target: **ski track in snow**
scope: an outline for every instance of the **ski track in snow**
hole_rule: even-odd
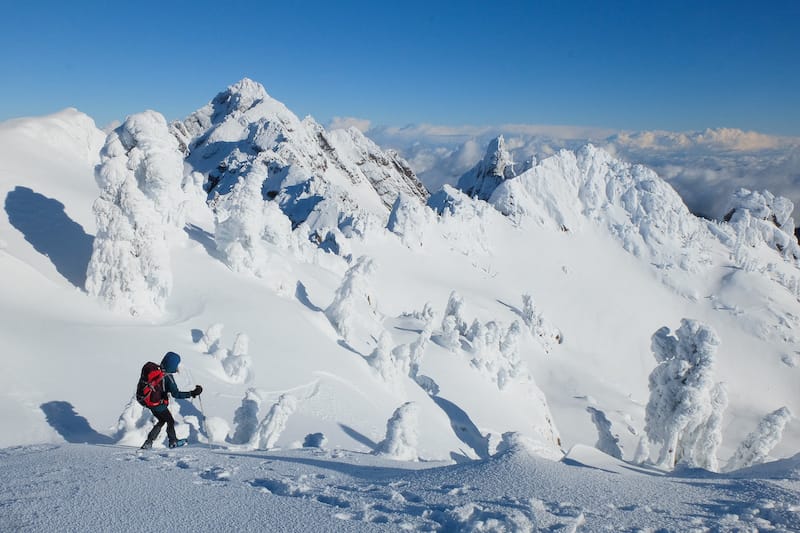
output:
[[[313,449],[269,452],[239,452],[195,446],[176,450],[158,449],[145,452],[120,446],[44,445],[1,449],[3,495],[0,499],[0,520],[8,530],[128,530],[144,523],[187,530],[287,531],[364,530],[465,531],[678,531],[797,531],[800,527],[800,480],[736,479],[705,473],[705,477],[678,477],[644,472],[626,464],[592,452],[602,459],[593,467],[574,461],[558,463],[531,457],[519,449],[484,461],[452,466],[395,462],[359,453]]]

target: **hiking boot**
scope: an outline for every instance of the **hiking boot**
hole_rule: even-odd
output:
[[[152,440],[148,439],[143,443],[143,444],[140,449],[148,449],[152,448],[153,442]]]
[[[170,441],[168,445],[169,448],[174,448],[178,447],[183,446],[187,443],[187,439],[179,439],[175,441]]]

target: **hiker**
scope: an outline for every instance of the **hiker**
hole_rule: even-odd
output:
[[[158,436],[164,424],[167,425],[168,446],[172,448],[186,444],[186,439],[177,439],[175,429],[175,421],[168,408],[169,394],[178,399],[193,398],[200,395],[203,389],[199,384],[191,391],[179,391],[172,374],[177,373],[180,362],[180,355],[171,351],[166,353],[159,366],[149,362],[142,371],[142,379],[145,384],[144,389],[145,400],[142,404],[150,409],[157,422],[150,432],[141,448],[146,449],[151,448],[154,441]],[[149,370],[148,365],[153,365]]]

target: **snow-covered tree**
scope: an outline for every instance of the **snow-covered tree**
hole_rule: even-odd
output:
[[[365,303],[370,305],[370,298],[369,281],[376,268],[373,260],[365,256],[361,256],[347,271],[340,286],[336,291],[333,302],[325,309],[325,313],[329,320],[346,342],[351,342],[359,316],[359,307],[363,307]]]
[[[249,389],[246,393],[240,406],[235,410],[233,423],[235,427],[234,433],[231,438],[232,444],[245,444],[251,441],[254,437],[258,428],[258,415],[262,399],[254,389]]]
[[[433,332],[434,318],[434,314],[429,315],[421,332],[419,337],[409,346],[409,360],[410,366],[409,371],[409,375],[415,379],[418,374],[420,365],[423,359],[426,347],[431,338]]]
[[[792,417],[790,410],[785,406],[765,416],[759,423],[757,428],[744,439],[725,466],[726,471],[736,470],[765,462],[770,452],[781,440],[785,427]]]
[[[126,406],[119,418],[114,433],[116,441],[122,443],[134,443],[138,445],[142,440],[149,429],[151,418],[151,412],[146,411],[133,397]]]
[[[277,402],[273,404],[265,417],[261,421],[257,429],[249,443],[251,449],[259,449],[266,450],[274,448],[281,434],[286,427],[289,418],[297,408],[298,402],[296,398],[289,394],[283,394],[278,398]]]
[[[220,349],[220,344],[222,335],[224,328],[224,324],[220,323],[214,323],[206,329],[201,338],[199,343],[206,353],[213,355]]]
[[[248,354],[249,348],[249,338],[246,334],[240,333],[236,338],[233,346],[221,363],[226,374],[231,381],[235,383],[244,383],[250,378],[252,361]]]
[[[723,383],[717,383],[712,390],[710,396],[711,407],[709,415],[705,423],[697,425],[692,432],[684,441],[692,449],[681,452],[683,457],[690,457],[692,461],[684,461],[692,466],[701,468],[711,471],[719,471],[719,462],[716,454],[722,442],[722,426],[723,414],[728,404],[727,389]]]
[[[417,450],[418,444],[418,405],[414,402],[407,402],[396,409],[387,423],[386,437],[377,447],[376,453],[390,457],[397,460],[410,461],[415,461],[419,459]]]
[[[467,335],[467,323],[463,316],[463,306],[464,304],[463,299],[456,291],[452,291],[449,297],[447,305],[444,314],[443,321],[452,316],[454,319],[456,328],[461,335]]]
[[[722,411],[725,407],[724,390],[713,382],[714,357],[720,341],[713,329],[695,320],[682,319],[681,325],[672,337],[669,328],[663,327],[652,336],[651,349],[658,364],[649,376],[650,397],[646,407],[645,420],[645,430],[649,440],[656,447],[657,453],[654,462],[661,467],[672,468],[678,462],[695,467],[708,467],[715,464],[716,449],[714,445]]]
[[[535,304],[531,295],[527,294],[522,294],[523,308],[521,313],[523,321],[534,337],[540,344],[546,353],[550,353],[554,344],[561,344],[561,332],[556,328],[548,324],[540,312],[536,310]]]
[[[376,347],[367,360],[369,364],[378,374],[383,380],[389,383],[396,382],[402,374],[402,370],[401,366],[394,356],[391,341],[391,337],[387,332],[383,332],[379,339]]]
[[[421,203],[419,199],[406,193],[401,192],[395,201],[388,219],[387,229],[400,237],[404,245],[410,248],[418,248],[422,246],[425,229],[428,223],[432,222],[435,216],[432,210]]]
[[[152,111],[129,116],[122,125],[110,133],[101,152],[101,163],[95,168],[95,178],[102,192],[93,206],[97,227],[92,256],[88,266],[86,288],[88,293],[103,300],[112,309],[134,315],[157,315],[162,313],[172,285],[169,251],[169,241],[179,235],[184,223],[183,159],[162,115]]]
[[[264,201],[262,194],[262,186],[266,175],[267,169],[256,168],[244,175],[219,205],[216,222],[215,237],[218,249],[229,267],[235,272],[248,272],[258,275],[264,275],[268,254],[265,242],[269,242],[285,248],[291,240],[291,223],[274,202]]]

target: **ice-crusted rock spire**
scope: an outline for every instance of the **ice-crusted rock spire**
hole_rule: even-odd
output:
[[[483,200],[488,200],[497,187],[504,181],[515,177],[514,163],[510,153],[506,148],[504,138],[502,134],[490,142],[485,156],[478,164],[462,176],[458,182],[457,187],[469,196]]]

